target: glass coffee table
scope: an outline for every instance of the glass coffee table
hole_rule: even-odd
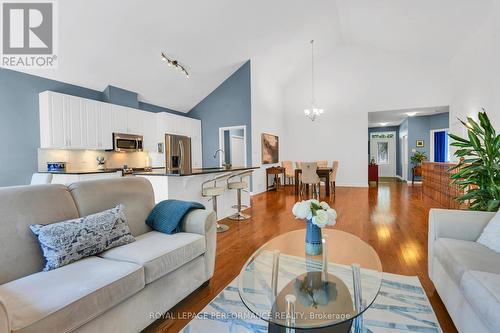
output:
[[[372,247],[354,235],[333,229],[323,229],[323,254],[318,256],[309,256],[305,254],[305,229],[282,234],[262,246],[250,257],[243,267],[238,279],[239,294],[246,307],[253,313],[270,324],[267,332],[312,332],[317,333],[330,332],[349,332],[354,320],[362,327],[362,313],[373,303],[379,292],[382,279],[382,267],[379,257]]]

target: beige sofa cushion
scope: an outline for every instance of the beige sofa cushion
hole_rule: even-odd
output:
[[[108,259],[130,262],[143,266],[145,270],[145,282],[148,284],[177,269],[186,263],[206,252],[205,237],[201,235],[192,233],[178,233],[170,235],[164,234],[156,231],[152,231],[137,237],[135,242],[103,252],[99,256]]]
[[[483,319],[484,323],[490,328],[492,332],[498,332],[500,328],[500,274],[476,271],[469,271],[464,273],[460,287],[463,291],[465,297],[471,305],[478,316]]]
[[[73,197],[81,217],[93,214],[115,207],[119,204],[123,204],[125,208],[125,213],[132,235],[137,236],[152,230],[144,223],[147,217],[155,205],[154,194],[151,183],[146,179],[142,177],[121,177],[123,178],[79,182],[69,185],[69,189]]]
[[[97,257],[89,257],[52,271],[36,273],[0,286],[0,297],[6,306],[12,331],[17,332],[69,332],[89,321],[144,288],[144,273],[143,268],[135,264],[108,260]]]
[[[11,187],[0,188],[0,285],[27,275],[42,271],[44,260],[37,239],[28,227],[32,224],[46,224],[78,218],[78,212],[71,195],[67,188],[63,185],[52,184],[46,185]]]
[[[435,255],[446,271],[456,284],[460,285],[461,280],[464,273],[469,270],[481,271],[500,274],[500,255],[492,250],[476,242],[455,239],[443,238],[439,238],[435,243],[434,247]]]

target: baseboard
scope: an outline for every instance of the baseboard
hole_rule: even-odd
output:
[[[336,183],[336,187],[360,187],[365,188],[369,187],[369,186],[368,182],[364,183]]]

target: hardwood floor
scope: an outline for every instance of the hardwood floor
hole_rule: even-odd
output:
[[[418,276],[428,296],[444,332],[457,332],[445,308],[427,275],[427,237],[429,208],[440,207],[438,203],[422,195],[421,187],[398,182],[381,182],[378,187],[360,188],[337,187],[336,198],[326,198],[322,189],[321,200],[327,201],[337,210],[338,218],[335,228],[355,234],[368,243],[376,250],[381,260],[384,272],[406,275]],[[230,230],[218,236],[215,274],[207,287],[200,288],[168,312],[171,319],[160,319],[147,328],[145,332],[178,332],[191,320],[185,317],[185,313],[196,313],[203,309],[219,292],[237,276],[248,257],[263,244],[272,238],[288,231],[305,228],[304,222],[293,218],[291,211],[293,205],[299,198],[293,193],[293,185],[275,192],[268,192],[254,196],[252,200],[252,207],[246,211],[253,216],[251,220],[241,222],[227,220],[223,222],[230,226]]]

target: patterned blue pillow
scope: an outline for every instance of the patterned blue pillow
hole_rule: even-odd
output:
[[[123,204],[116,207],[102,212],[76,219],[51,224],[47,225],[37,224],[29,226],[31,230],[37,237],[46,261],[44,271],[48,271],[71,263],[86,257],[95,255],[108,249],[133,242],[136,239],[131,235],[130,230],[125,217]]]

